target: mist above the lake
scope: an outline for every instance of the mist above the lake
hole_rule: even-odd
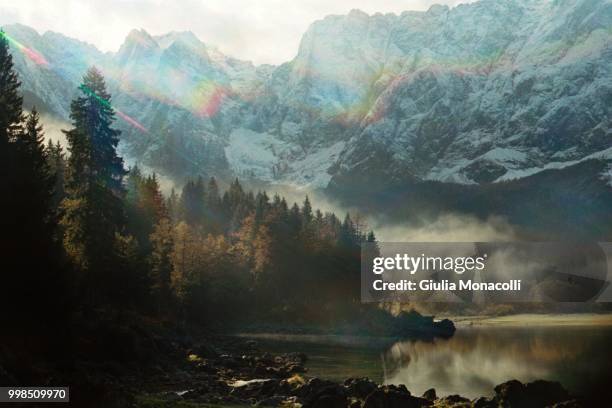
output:
[[[519,240],[521,235],[517,228],[506,221],[503,217],[493,216],[483,219],[470,215],[455,213],[446,213],[434,218],[428,216],[414,217],[419,222],[412,222],[401,220],[392,220],[384,214],[377,214],[365,213],[356,206],[347,206],[330,197],[322,191],[283,185],[269,185],[265,188],[271,196],[276,193],[286,198],[290,207],[296,201],[300,207],[307,195],[312,204],[313,209],[320,209],[323,213],[332,212],[342,219],[346,213],[350,213],[351,217],[365,231],[373,230],[379,242],[506,242]]]

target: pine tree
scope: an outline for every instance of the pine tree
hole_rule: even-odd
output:
[[[188,181],[182,189],[180,201],[180,206],[181,220],[187,223],[188,225],[201,227],[203,224],[205,216],[205,208],[204,204],[205,194],[205,188],[202,178],[198,178],[197,181]]]
[[[243,189],[237,177],[231,184],[227,192],[229,203],[231,213],[235,211],[244,202],[245,194]]]
[[[8,145],[10,141],[14,141],[16,137],[21,131],[23,119],[22,102],[22,97],[19,91],[20,83],[17,74],[14,69],[12,57],[9,51],[9,45],[3,30],[0,30],[0,155],[0,163],[6,164],[8,156]]]
[[[55,181],[47,160],[47,155],[44,145],[44,136],[37,112],[34,108],[27,118],[23,130],[13,142],[15,155],[13,169],[16,182],[15,188],[9,193],[15,206],[12,216],[11,240],[14,244],[9,255],[16,260],[17,285],[8,285],[13,292],[12,296],[19,296],[12,306],[28,301],[21,310],[43,317],[52,312],[57,304],[55,297],[64,295],[64,290],[60,286],[64,284],[60,262],[60,247],[55,243],[56,213],[52,205],[53,191]]]
[[[157,312],[161,313],[162,309],[169,305],[171,298],[172,256],[174,245],[174,230],[171,221],[167,218],[162,218],[155,227],[150,237],[152,248],[152,252],[150,257],[151,273],[151,291],[154,299],[157,305]]]
[[[296,238],[301,228],[302,224],[302,220],[299,207],[295,202],[289,211],[288,225],[291,232],[292,238]]]
[[[146,257],[150,248],[149,241],[149,237],[156,221],[150,217],[145,206],[145,200],[144,196],[146,188],[145,187],[146,179],[142,174],[138,166],[136,165],[129,169],[126,179],[126,192],[125,196],[126,228],[127,233],[135,237],[139,250],[139,255]]]
[[[174,188],[172,188],[170,194],[166,200],[166,206],[169,217],[172,223],[177,223],[179,219],[180,215],[180,211],[179,198]]]
[[[356,229],[355,230],[355,225],[349,213],[347,213],[343,222],[340,230],[339,243],[340,246],[346,249],[353,249],[359,242]]]
[[[267,195],[264,190],[264,192],[258,192],[255,198],[254,223],[258,226],[263,222],[266,215],[270,209],[269,197]]]
[[[163,219],[168,217],[168,212],[158,179],[156,174],[154,173],[147,177],[144,183],[143,205],[146,209],[148,215],[152,224],[156,224]]]
[[[150,240],[150,236],[153,232],[154,228],[163,218],[167,218],[168,214],[165,201],[160,190],[160,187],[155,174],[144,177],[136,165],[130,170],[127,180],[126,208],[127,214],[127,231],[136,238],[139,245],[141,255],[148,256],[152,248]]]
[[[306,196],[301,210],[301,218],[302,220],[300,234],[300,241],[304,249],[311,250],[315,250],[320,247],[316,241],[316,227],[313,222],[313,216],[312,207],[308,196]]]
[[[63,149],[59,141],[54,144],[50,138],[47,143],[46,152],[50,171],[54,178],[54,189],[53,196],[51,201],[53,210],[58,213],[60,206],[60,204],[65,197],[65,173],[66,161]]]
[[[123,161],[117,154],[116,150],[121,132],[111,127],[115,119],[115,114],[110,102],[111,97],[106,88],[105,80],[97,68],[92,67],[87,72],[79,89],[83,95],[73,101],[71,105],[71,118],[75,128],[65,133],[70,143],[76,147],[80,147],[78,143],[74,143],[76,139],[84,139],[85,149],[77,149],[78,156],[73,161],[83,160],[82,153],[87,153],[91,156],[84,158],[87,162],[86,172],[83,176],[106,188],[116,196],[122,196],[124,192],[123,181],[126,172],[123,166]]]
[[[142,174],[138,165],[135,165],[129,169],[126,179],[126,203],[130,206],[136,207],[140,200],[140,194],[141,186],[143,182],[143,178]]]
[[[9,51],[8,39],[4,36],[4,31],[0,30],[0,189],[3,193],[3,198],[0,202],[0,215],[3,219],[2,237],[2,242],[13,243],[10,226],[15,226],[13,214],[16,208],[13,192],[18,185],[16,178],[16,172],[15,148],[14,141],[22,129],[22,123],[24,118],[22,108],[22,98],[19,91],[20,85],[17,74],[14,69],[12,57]],[[6,248],[8,254],[12,248]]]
[[[313,222],[314,226],[315,238],[319,241],[323,241],[323,231],[325,226],[322,212],[318,209],[315,212],[315,214]]]
[[[206,188],[205,201],[207,224],[207,231],[213,234],[220,234],[223,230],[223,215],[222,204],[218,185],[215,178],[211,176]]]
[[[193,280],[193,276],[197,270],[201,265],[198,261],[198,253],[201,246],[200,242],[201,240],[197,233],[186,222],[181,222],[174,227],[173,248],[171,257],[172,259],[172,270],[171,281],[173,292],[178,299],[184,302],[188,294],[189,282]]]
[[[221,205],[219,189],[218,185],[215,178],[211,177],[207,185],[206,190],[205,203],[208,210],[209,211],[214,213],[219,211]]]
[[[95,68],[91,68],[86,74],[80,87],[81,96],[72,101],[71,110],[72,129],[65,132],[69,145],[68,174],[66,186],[67,196],[62,205],[64,214],[62,221],[65,231],[64,243],[67,252],[82,274],[81,284],[86,292],[89,301],[94,303],[117,295],[120,284],[119,268],[120,256],[117,252],[116,239],[121,232],[125,223],[123,203],[124,190],[123,179],[125,172],[122,159],[117,156],[116,149],[120,132],[112,127],[115,118],[102,74]]]
[[[55,221],[54,212],[50,204],[53,191],[53,179],[48,165],[38,113],[34,109],[23,126],[25,119],[22,108],[22,98],[19,92],[20,83],[17,76],[4,32],[0,30],[0,190],[3,194],[0,206],[0,236],[3,247],[2,268],[0,290],[0,320],[20,326],[52,324],[63,316],[60,312],[67,298],[65,288],[67,283],[61,267],[60,250],[53,240]]]
[[[27,119],[22,133],[18,135],[14,143],[17,162],[15,166],[16,178],[19,184],[14,196],[18,201],[18,214],[23,214],[23,219],[17,219],[20,226],[31,234],[41,234],[47,238],[54,224],[52,205],[53,190],[55,183],[54,177],[49,166],[47,152],[45,148],[43,131],[40,121],[38,112],[33,108]]]
[[[304,200],[303,205],[301,211],[304,224],[309,224],[312,220],[313,215],[312,212],[312,207],[309,199],[307,195]]]

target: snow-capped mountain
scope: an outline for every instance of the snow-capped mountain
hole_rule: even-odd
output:
[[[142,30],[132,30],[117,53],[101,53],[91,46],[55,33],[40,34],[20,25],[4,27],[8,34],[44,57],[46,63],[38,64],[16,51],[16,62],[28,100],[67,120],[70,100],[86,67],[95,63],[106,74],[116,109],[141,124],[146,131],[122,121],[124,154],[174,178],[203,173],[314,187],[342,184],[355,179],[366,181],[438,180],[467,184],[495,182],[528,176],[546,169],[567,167],[589,158],[612,159],[612,0],[483,0],[453,8],[434,6],[427,11],[369,15],[356,10],[342,16],[329,16],[312,24],[303,37],[296,58],[277,67],[258,66],[226,56],[188,32],[174,32],[155,37]]]
[[[612,104],[612,4],[608,1],[525,1],[485,1],[453,9],[433,8],[423,15],[408,13],[401,16],[390,28],[400,27],[401,35],[392,36],[388,48],[392,50],[389,65],[396,68],[384,81],[383,89],[361,122],[359,130],[351,139],[338,164],[338,173],[381,173],[386,177],[399,178],[412,177],[465,183],[498,181],[529,175],[546,168],[557,168],[595,154],[609,157],[612,138],[610,116]],[[403,57],[397,60],[395,50],[405,50]],[[377,163],[394,163],[385,170]]]

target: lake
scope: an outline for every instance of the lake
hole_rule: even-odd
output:
[[[332,380],[342,381],[349,377],[368,377],[380,383],[393,384],[405,384],[413,394],[420,395],[426,390],[433,387],[440,396],[458,394],[470,398],[485,395],[494,395],[493,386],[511,379],[527,382],[537,379],[557,380],[573,393],[584,395],[599,390],[611,390],[612,384],[609,374],[612,369],[612,326],[584,324],[536,324],[532,321],[523,324],[515,320],[509,323],[485,324],[460,324],[454,336],[449,339],[436,339],[432,341],[412,340],[397,341],[386,338],[308,335],[259,335],[249,336],[257,339],[262,350],[278,353],[296,351],[305,352],[309,358],[307,365],[309,375]]]

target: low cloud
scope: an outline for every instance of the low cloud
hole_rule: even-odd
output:
[[[43,128],[45,143],[50,140],[54,143],[60,142],[60,143],[65,149],[67,146],[67,142],[66,137],[62,130],[70,129],[71,125],[70,123],[64,120],[58,119],[57,117],[47,114],[40,114],[40,123]],[[29,114],[29,110],[25,110],[25,114]]]
[[[516,239],[518,234],[514,227],[502,218],[493,216],[483,221],[473,216],[454,214],[444,214],[420,226],[414,226],[409,224],[401,225],[390,225],[375,221],[372,226],[377,233],[379,241],[394,242],[497,242],[512,241]]]

